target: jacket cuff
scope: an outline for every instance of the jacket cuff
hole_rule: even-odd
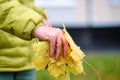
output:
[[[36,26],[33,30],[31,34],[33,39],[34,37],[35,39],[35,31],[39,28],[37,27],[42,27],[43,25],[41,22],[40,24]]]

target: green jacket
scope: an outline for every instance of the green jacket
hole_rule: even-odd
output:
[[[44,17],[45,18],[46,18],[46,14],[44,10],[36,8],[33,4],[33,0],[0,0],[0,72],[11,71],[9,72],[16,71],[20,71],[32,69],[34,68],[34,65],[32,63],[33,58],[35,54],[32,49],[32,45],[37,43],[38,40],[35,38],[34,38],[32,33],[33,33],[35,29],[38,25],[42,25]]]

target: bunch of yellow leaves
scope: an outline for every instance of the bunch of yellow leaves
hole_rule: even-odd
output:
[[[33,62],[34,66],[35,64],[36,70],[42,70],[47,69],[50,74],[54,77],[55,77],[56,80],[70,80],[69,74],[70,72],[74,74],[75,75],[77,75],[83,72],[82,59],[83,59],[85,55],[84,54],[80,49],[74,42],[70,35],[69,34],[66,30],[65,28],[63,29],[65,38],[68,42],[69,45],[68,49],[68,53],[66,58],[64,58],[61,56],[59,60],[55,60],[55,58],[51,58],[49,55],[49,42],[45,41],[42,41],[40,42],[36,45],[34,45],[33,50],[34,48],[34,52],[35,50],[38,54],[34,60]]]

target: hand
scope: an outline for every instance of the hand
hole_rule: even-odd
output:
[[[57,61],[59,59],[61,54],[59,53],[63,53],[63,57],[66,57],[67,53],[67,48],[68,44],[64,37],[63,32],[62,30],[58,28],[48,27],[49,26],[44,24],[44,26],[39,27],[35,30],[34,35],[34,36],[40,40],[46,40],[50,42],[50,56],[53,57],[54,55]]]

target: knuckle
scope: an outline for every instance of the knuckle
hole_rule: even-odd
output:
[[[61,29],[57,28],[55,29],[59,32],[63,31]]]
[[[56,36],[56,34],[51,34],[50,36],[51,38],[55,38]]]

